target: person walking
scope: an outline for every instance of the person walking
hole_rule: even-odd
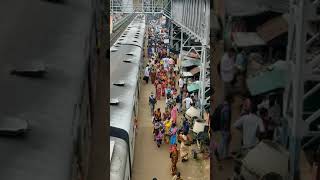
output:
[[[177,148],[177,144],[174,144],[172,148],[172,150],[170,154],[171,162],[171,174],[174,175],[177,173],[177,163],[179,159],[179,152]]]
[[[176,101],[178,109],[178,112],[182,112],[182,96],[180,93],[178,96],[177,94]]]
[[[154,95],[152,91],[151,94],[149,97],[149,104],[151,112],[151,117],[153,115],[155,107],[155,105],[157,102],[156,97],[155,99]]]
[[[177,174],[171,179],[174,180],[183,180],[181,177],[181,173],[179,172],[175,173]]]
[[[172,151],[172,148],[177,141],[177,130],[178,130],[175,123],[172,123],[171,127],[169,131],[170,139],[170,148]]]
[[[249,149],[254,147],[258,142],[257,132],[261,133],[260,134],[265,132],[265,130],[262,119],[256,115],[257,111],[257,107],[255,106],[253,106],[250,113],[241,117],[240,118],[240,119],[235,122],[233,126],[238,129],[242,130],[243,148],[245,149]]]

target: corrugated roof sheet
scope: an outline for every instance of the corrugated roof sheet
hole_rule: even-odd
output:
[[[200,60],[193,60],[189,59],[191,60],[185,60],[181,62],[181,66],[184,67],[198,66],[202,65],[201,64]]]
[[[260,37],[266,42],[267,42],[279,36],[288,31],[288,23],[286,19],[282,16],[279,16],[268,21],[262,25],[257,28],[257,32]]]
[[[232,16],[250,16],[255,15],[266,11],[268,10],[260,5],[259,6],[258,0],[225,0],[225,2],[226,14]]]
[[[289,0],[225,0],[226,13],[227,15],[236,16],[251,16],[265,12],[269,11],[274,12],[283,13],[287,13],[289,10]]]
[[[192,75],[194,75],[200,72],[200,68],[198,67],[196,67],[192,69],[191,68],[190,73],[192,73]]]
[[[261,94],[271,91],[276,89],[285,88],[285,87],[287,83],[287,63],[284,61],[279,61],[269,67],[273,70],[269,70],[262,72],[258,72],[260,73],[252,77],[248,77],[247,80],[247,85],[251,95],[255,96]]]
[[[285,13],[289,12],[290,1],[288,0],[259,0],[261,4],[266,7],[266,8],[270,10],[269,11],[281,13]]]
[[[266,45],[265,41],[255,32],[235,32],[237,33],[233,33],[233,41],[237,47],[242,47],[259,46]]]

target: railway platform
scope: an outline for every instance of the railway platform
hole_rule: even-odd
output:
[[[169,144],[164,143],[158,148],[154,140],[152,116],[150,115],[149,98],[150,94],[156,92],[154,85],[150,82],[147,84],[141,77],[140,88],[140,94],[138,106],[139,111],[138,113],[136,135],[134,160],[132,174],[132,180],[150,180],[154,178],[158,180],[170,180],[174,177],[171,174],[171,162],[169,150]],[[206,153],[199,153],[196,159],[192,157],[192,151],[198,148],[197,144],[192,144],[189,149],[189,158],[187,162],[182,162],[180,156],[177,165],[177,171],[181,173],[182,179],[195,180],[210,180],[210,159]],[[155,109],[160,108],[163,113],[165,109],[165,97],[161,97],[157,102]],[[144,59],[144,68],[150,59],[145,57],[147,57],[147,45],[144,49],[145,58]],[[182,124],[183,114],[182,112],[178,114],[177,125]],[[179,76],[177,76],[176,80],[178,83]],[[181,146],[178,142],[178,148]],[[145,41],[149,40],[145,37]],[[181,106],[184,107],[185,103]],[[179,93],[180,89],[178,89]]]

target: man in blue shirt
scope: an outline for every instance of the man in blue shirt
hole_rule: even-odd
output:
[[[243,49],[239,48],[238,50],[238,54],[236,56],[236,60],[235,64],[238,70],[238,71],[243,72],[245,72],[246,71],[247,61],[246,57],[245,52]]]
[[[219,153],[220,159],[224,159],[228,158],[229,154],[229,149],[231,138],[231,130],[230,132],[231,126],[231,105],[232,99],[230,95],[228,95],[225,100],[223,104],[223,106],[221,110],[221,116],[220,122],[221,122],[220,126],[220,130],[222,138],[221,142],[218,149]]]

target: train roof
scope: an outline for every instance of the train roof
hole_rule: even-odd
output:
[[[110,49],[110,98],[120,100],[119,104],[110,106],[110,126],[120,128],[125,130],[129,132],[131,125],[127,120],[131,121],[132,115],[132,109],[134,104],[135,98],[135,94],[139,77],[139,67],[140,67],[143,50],[144,28],[145,24],[142,23],[135,24],[135,20],[128,26],[135,27],[130,29],[130,30],[124,38],[123,42],[131,42],[126,39],[132,39],[131,35],[135,34],[139,28],[138,24],[142,27],[140,31],[141,32],[137,44],[128,43],[128,44],[125,43],[117,44]],[[113,84],[121,81],[124,81],[124,86],[118,86]],[[125,61],[130,61],[130,63],[124,62]]]
[[[0,96],[0,106],[2,114],[1,119],[8,115],[28,120],[30,130],[26,136],[13,138],[5,137],[0,137],[0,156],[2,162],[0,168],[1,180],[69,180],[72,171],[73,137],[72,131],[73,125],[74,105],[79,102],[81,93],[80,88],[84,78],[86,77],[87,63],[88,56],[85,52],[85,44],[91,25],[91,14],[86,0],[71,1],[66,5],[58,5],[41,1],[12,1],[0,1],[0,16],[5,23],[0,23],[0,74],[1,91]],[[39,79],[10,75],[9,71],[16,65],[23,63],[31,62],[33,60],[39,60],[47,65],[48,71],[46,77]]]
[[[110,164],[110,179],[115,180],[123,180],[124,178],[127,162],[129,156],[127,143],[123,140],[119,138],[111,137],[110,138],[110,145],[113,145],[113,150],[111,155]]]
[[[145,19],[143,18],[139,18],[139,16],[137,16],[129,25],[119,38],[117,41],[117,43],[125,44],[130,45],[135,45],[140,47],[143,48],[143,44],[145,33]]]

